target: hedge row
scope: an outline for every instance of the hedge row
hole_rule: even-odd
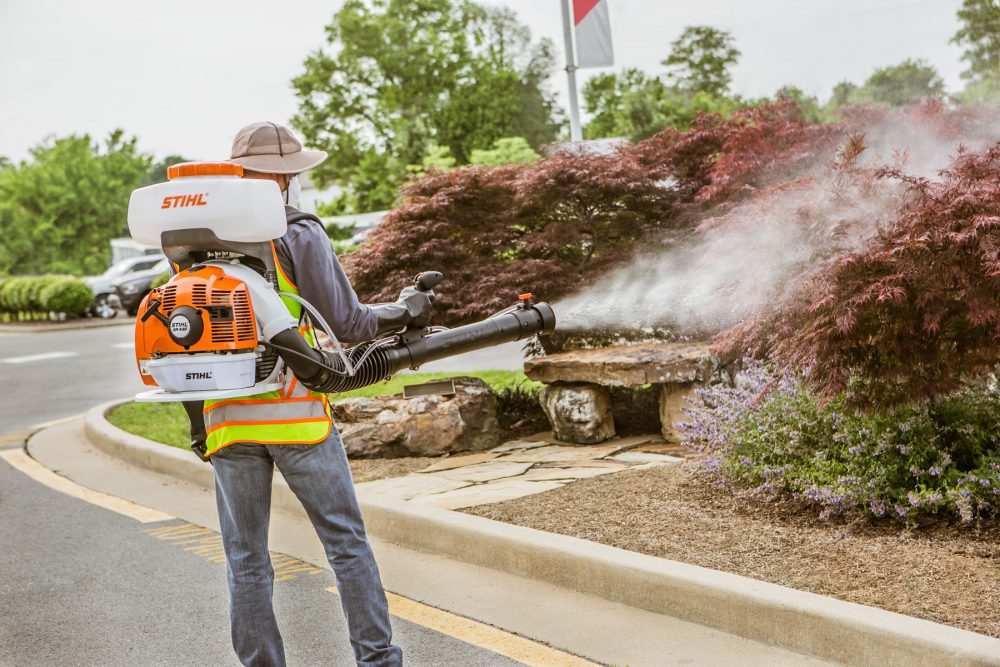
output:
[[[0,314],[6,319],[34,319],[49,318],[54,314],[77,315],[85,313],[93,306],[94,295],[90,287],[80,279],[67,276],[53,275],[0,278]]]

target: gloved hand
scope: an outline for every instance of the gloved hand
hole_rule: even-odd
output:
[[[191,441],[191,449],[202,461],[212,463],[211,459],[207,454],[207,447],[205,441],[196,439]]]
[[[192,451],[203,461],[211,463],[210,459],[206,454],[207,450],[206,443],[207,435],[204,422],[203,413],[203,401],[185,401],[181,403],[190,420],[191,446]]]
[[[387,333],[395,332],[410,324],[420,327],[429,326],[433,310],[434,292],[430,290],[423,291],[411,286],[403,289],[397,301],[392,303],[374,304],[370,305],[378,320],[377,336],[381,336]]]
[[[433,303],[435,299],[435,295],[432,290],[422,291],[413,286],[402,289],[398,301],[406,305],[410,319],[409,324],[413,324],[419,327],[424,327],[429,326],[433,312]]]

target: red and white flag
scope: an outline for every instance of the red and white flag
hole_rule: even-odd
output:
[[[608,7],[609,0],[573,0],[577,59],[578,68],[601,67],[613,65],[614,61]]]

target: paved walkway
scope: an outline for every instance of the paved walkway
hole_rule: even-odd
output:
[[[575,480],[609,474],[640,467],[675,464],[691,456],[692,452],[678,445],[668,444],[656,436],[640,436],[614,439],[598,445],[568,445],[554,440],[549,432],[527,439],[511,441],[489,451],[449,457],[418,472],[403,476],[359,484],[357,488],[389,497],[450,509],[457,509],[508,500],[555,489]]]

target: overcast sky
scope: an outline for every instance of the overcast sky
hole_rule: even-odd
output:
[[[139,137],[141,148],[158,156],[177,153],[193,159],[226,158],[234,131],[255,119],[287,122],[297,107],[289,81],[300,72],[305,55],[324,44],[323,27],[342,3],[338,0],[283,2],[249,0],[0,0],[0,154],[19,160],[46,136],[85,132],[100,138],[117,126]],[[960,50],[948,43],[958,26],[954,15],[961,0],[609,0],[617,69],[630,65],[657,72],[672,40],[688,25],[705,24],[732,32],[743,57],[733,76],[735,91],[748,96],[766,96],[785,84],[825,98],[840,80],[863,81],[875,67],[893,64],[909,57],[925,59],[939,70],[951,92],[960,88]],[[552,37],[562,55],[560,0],[491,0],[513,8],[536,36]],[[565,102],[565,74],[556,72],[550,83]],[[605,70],[583,70],[582,79]]]

